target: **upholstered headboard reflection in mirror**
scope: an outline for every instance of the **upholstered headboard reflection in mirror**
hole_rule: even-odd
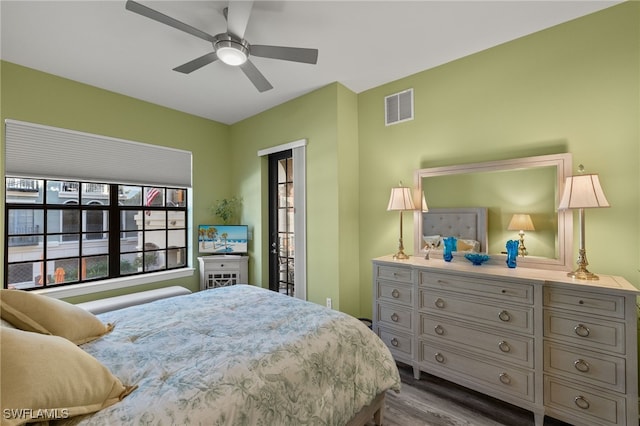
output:
[[[516,213],[530,213],[536,226],[536,232],[527,232],[529,255],[518,259],[518,265],[533,268],[572,270],[573,218],[571,211],[558,211],[557,206],[564,187],[565,177],[571,175],[572,167],[571,154],[566,153],[484,162],[435,167],[416,170],[414,174],[414,186],[424,194],[429,210],[448,208],[457,209],[470,206],[485,207],[487,211],[487,245],[480,250],[491,255],[491,263],[503,262],[506,257],[503,253],[506,240],[519,238],[516,232],[507,230],[509,219]],[[424,229],[423,213],[417,210],[414,214],[414,254],[419,255],[424,253],[424,236],[430,233]]]
[[[487,226],[487,208],[433,208],[422,214],[422,230],[423,234],[422,239],[422,245],[423,249],[428,249],[442,250],[442,238],[451,237],[456,237],[461,242],[459,251],[486,252],[488,247]]]

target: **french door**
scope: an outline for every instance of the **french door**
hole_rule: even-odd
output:
[[[295,240],[294,165],[292,149],[277,152],[269,155],[269,267],[269,289],[291,296],[296,296],[295,276],[294,272],[295,266]]]

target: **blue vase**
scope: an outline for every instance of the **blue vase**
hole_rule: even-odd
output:
[[[507,256],[506,263],[509,268],[515,268],[517,264],[516,260],[518,255],[519,241],[517,240],[510,240],[506,242]]]
[[[454,237],[448,237],[443,239],[444,246],[443,257],[446,262],[450,262],[453,258],[453,254],[452,253],[453,251],[457,251],[457,239]]]

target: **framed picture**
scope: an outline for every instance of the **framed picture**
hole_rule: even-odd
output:
[[[223,254],[244,254],[248,253],[248,225],[198,225],[198,249],[200,253]]]

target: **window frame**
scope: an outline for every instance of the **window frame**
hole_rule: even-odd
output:
[[[82,252],[82,245],[85,236],[93,233],[85,229],[87,213],[93,211],[107,211],[109,226],[104,233],[108,235],[108,276],[83,280],[80,273],[75,281],[61,283],[47,283],[43,278],[43,285],[24,289],[50,295],[54,297],[67,297],[126,287],[168,279],[193,276],[191,239],[192,229],[191,219],[192,199],[190,188],[173,186],[133,184],[124,184],[128,186],[140,187],[143,193],[147,187],[160,188],[165,195],[169,190],[183,190],[185,195],[183,205],[178,206],[163,202],[161,206],[140,204],[125,206],[118,202],[118,189],[123,183],[99,183],[110,187],[110,205],[95,203],[82,203],[79,191],[77,203],[49,203],[47,199],[47,181],[60,181],[56,178],[26,177],[5,176],[5,191],[9,189],[8,182],[13,179],[37,180],[42,182],[42,203],[9,201],[5,192],[5,233],[4,244],[5,254],[3,288],[8,288],[9,264],[33,264],[38,262],[33,260],[9,262],[9,240],[12,235],[9,231],[9,212],[21,210],[42,210],[44,225],[42,231],[26,237],[42,237],[43,266],[52,261],[60,261],[66,259],[76,259],[80,266],[83,258],[91,258],[87,254]],[[158,270],[143,270],[133,273],[123,274],[120,270],[120,239],[122,232],[119,221],[126,216],[125,211],[151,212],[158,211],[164,212],[164,227],[155,231],[165,231],[165,245],[160,251],[164,253],[164,266]],[[47,232],[48,210],[71,210],[79,212],[78,249],[76,256],[58,257],[47,257],[47,237],[51,235],[63,234],[62,228],[56,232]],[[169,234],[173,231],[184,231],[184,246],[169,247]],[[183,250],[184,258],[178,266],[172,266],[167,263],[170,250]],[[170,212],[182,212],[185,225],[177,227],[170,226]],[[95,184],[84,180],[69,180],[79,183],[82,188],[84,183]],[[142,243],[141,252],[144,258],[145,249]],[[48,275],[46,269],[42,275]]]

